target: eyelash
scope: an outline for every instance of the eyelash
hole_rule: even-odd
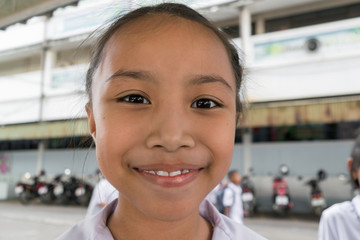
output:
[[[202,98],[193,102],[191,105],[192,108],[211,109],[217,107],[221,107],[222,105],[216,101],[208,98]],[[131,94],[117,99],[117,102],[125,102],[133,104],[151,104],[151,103],[147,98],[142,96],[138,94]]]
[[[217,107],[221,107],[222,105],[216,101],[211,99],[205,98],[201,98],[192,103],[191,106],[193,108],[194,108],[211,109]],[[202,106],[207,106],[205,107],[200,107]]]
[[[146,98],[140,95],[136,94],[131,94],[117,99],[117,102],[127,102],[133,104],[151,104],[151,102]]]

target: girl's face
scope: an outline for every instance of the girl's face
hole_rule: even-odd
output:
[[[159,16],[144,17],[124,27],[111,37],[105,48],[101,64],[95,74],[92,89],[92,105],[87,108],[91,133],[95,138],[98,162],[101,170],[106,177],[119,191],[119,203],[148,217],[164,220],[171,220],[181,219],[198,212],[198,206],[203,199],[225,175],[228,170],[232,160],[236,115],[236,85],[228,56],[222,42],[209,30],[197,23],[179,18]]]

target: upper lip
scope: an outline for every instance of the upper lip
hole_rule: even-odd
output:
[[[196,165],[188,164],[176,164],[172,165],[166,164],[150,164],[152,165],[134,166],[132,168],[137,170],[140,171],[161,171],[172,172],[180,170],[197,170],[205,168],[205,166]]]

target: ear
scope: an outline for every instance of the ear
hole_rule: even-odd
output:
[[[352,170],[351,167],[353,159],[351,157],[347,160],[347,164],[346,162],[347,166],[349,172],[350,174]]]
[[[95,142],[96,138],[96,126],[94,118],[93,110],[91,104],[89,103],[87,103],[85,107],[87,113],[88,119],[89,129],[90,133],[92,136]]]
[[[354,159],[350,158],[347,160],[347,166],[350,176],[351,174],[352,179],[357,179],[357,173],[352,170],[351,167],[353,160]]]

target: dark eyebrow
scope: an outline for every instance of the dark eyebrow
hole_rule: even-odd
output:
[[[197,85],[207,83],[218,83],[222,84],[227,88],[232,91],[234,91],[232,87],[230,85],[225,79],[220,76],[214,75],[197,75],[191,80],[191,84],[193,85]]]
[[[151,73],[152,72],[142,71],[133,71],[129,70],[119,69],[113,74],[108,78],[107,77],[106,82],[110,81],[117,78],[118,77],[126,77],[131,78],[137,80],[145,80],[153,82],[157,82],[156,81],[154,77]],[[195,85],[210,83],[218,83],[222,84],[231,91],[233,91],[233,89],[230,85],[225,79],[220,76],[214,75],[196,75],[191,79],[190,84]]]
[[[118,77],[126,77],[138,80],[149,80],[154,82],[155,80],[155,79],[151,73],[146,71],[133,71],[121,69],[118,70],[108,78],[107,77],[106,82],[110,81]]]

